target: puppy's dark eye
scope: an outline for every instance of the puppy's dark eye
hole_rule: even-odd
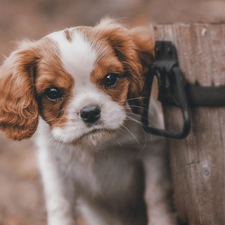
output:
[[[45,90],[45,96],[46,96],[48,100],[53,101],[58,101],[62,99],[62,95],[60,91],[56,88],[54,87],[52,87]]]
[[[116,74],[107,74],[104,78],[104,84],[105,88],[112,88],[116,86],[119,79],[118,75]]]

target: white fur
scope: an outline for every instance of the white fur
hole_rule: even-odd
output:
[[[54,40],[58,45],[60,52],[60,57],[64,67],[66,71],[70,73],[71,75],[77,77],[75,78],[81,80],[85,80],[89,77],[90,73],[93,69],[95,61],[97,57],[97,53],[95,51],[91,46],[85,39],[81,32],[77,31],[76,28],[71,28],[69,30],[71,37],[71,41],[68,41],[65,37],[65,33],[64,31],[60,31],[52,33],[53,34],[48,35],[48,37]]]

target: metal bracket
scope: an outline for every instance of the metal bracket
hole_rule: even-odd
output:
[[[220,86],[207,86],[191,85],[187,85],[186,88],[186,94],[187,92],[189,106],[193,107],[198,106],[218,107],[224,107],[225,105],[225,87],[224,85]]]
[[[149,73],[146,77],[146,95],[144,99],[144,112],[142,115],[142,123],[144,128],[146,132],[165,137],[172,138],[180,139],[184,138],[189,134],[190,128],[190,121],[188,111],[188,107],[186,94],[181,70],[179,68],[178,63],[177,52],[175,47],[172,42],[166,41],[156,41],[155,48],[155,54],[156,60],[152,65]],[[183,121],[183,126],[182,130],[177,132],[158,129],[149,126],[148,117],[148,110],[150,102],[150,97],[153,79],[154,76],[156,76],[158,80],[159,93],[158,98],[163,104],[174,104],[179,105],[182,111]]]

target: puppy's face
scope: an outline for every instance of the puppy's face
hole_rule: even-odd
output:
[[[51,34],[47,37],[58,53],[54,58],[55,62],[49,62],[49,68],[45,68],[46,65],[41,65],[47,61],[40,61],[39,66],[39,73],[36,79],[36,88],[40,111],[42,116],[50,126],[54,137],[58,140],[65,142],[76,142],[80,140],[87,142],[94,142],[106,138],[123,124],[125,117],[125,111],[124,107],[128,93],[129,83],[129,78],[124,69],[123,64],[116,55],[112,46],[107,43],[107,39],[103,36],[95,40],[88,40],[89,35],[98,36],[97,31],[91,28],[87,29],[74,28],[66,31],[61,31]],[[59,63],[57,70],[53,72],[52,68]]]
[[[95,27],[77,27],[53,33],[36,42],[22,44],[17,51],[13,52],[0,69],[1,93],[2,99],[0,100],[3,106],[0,110],[0,126],[10,138],[19,139],[30,137],[36,129],[39,115],[49,124],[52,135],[56,140],[66,143],[87,143],[95,144],[107,139],[121,127],[126,117],[125,106],[127,99],[132,109],[137,113],[141,110],[141,96],[144,85],[144,74],[152,59],[153,43],[150,35],[144,40],[137,36],[137,32],[129,30],[111,20],[105,20]]]

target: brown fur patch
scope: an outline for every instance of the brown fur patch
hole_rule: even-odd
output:
[[[126,77],[124,73],[124,69],[122,64],[115,55],[113,49],[109,46],[106,48],[104,48],[104,52],[99,53],[100,57],[97,60],[95,65],[95,69],[92,71],[91,76],[91,81],[97,85],[100,90],[111,96],[112,100],[115,101],[122,106],[125,105],[128,90],[129,82],[128,78]],[[119,78],[119,79],[116,86],[112,88],[106,88],[104,85],[104,79],[107,74],[117,74]]]
[[[56,125],[61,125],[65,122],[64,109],[71,95],[71,91],[73,84],[73,78],[63,70],[59,57],[57,46],[47,38],[44,38],[36,42],[24,42],[19,46],[18,50],[14,51],[6,60],[0,69],[0,105],[0,129],[4,131],[7,137],[17,140],[31,137],[37,128],[39,112],[43,117],[51,126]],[[46,99],[44,92],[47,87],[57,87],[62,91],[63,99],[57,102],[52,102]]]
[[[52,128],[55,126],[63,126],[66,120],[66,108],[68,104],[69,100],[72,96],[72,89],[74,85],[74,80],[71,75],[70,75],[63,69],[60,58],[59,59],[59,54],[57,46],[47,39],[45,41],[48,46],[48,50],[46,53],[45,47],[41,53],[42,57],[39,63],[37,68],[36,87],[37,96],[39,104],[40,114],[51,127]],[[54,102],[49,100],[45,95],[45,90],[51,87],[56,87],[60,91],[62,95],[62,99],[58,101]]]
[[[0,69],[0,106],[0,126],[1,130],[5,131],[6,136],[16,140],[20,140],[25,138],[29,138],[35,131],[37,127],[38,119],[38,108],[37,104],[35,100],[35,92],[33,88],[34,75],[34,71],[36,66],[36,62],[38,61],[38,56],[34,53],[38,51],[33,43],[28,43],[21,45],[21,47],[10,55],[6,60]]]
[[[71,35],[69,30],[67,29],[64,30],[64,31],[66,39],[70,42],[72,41]]]

